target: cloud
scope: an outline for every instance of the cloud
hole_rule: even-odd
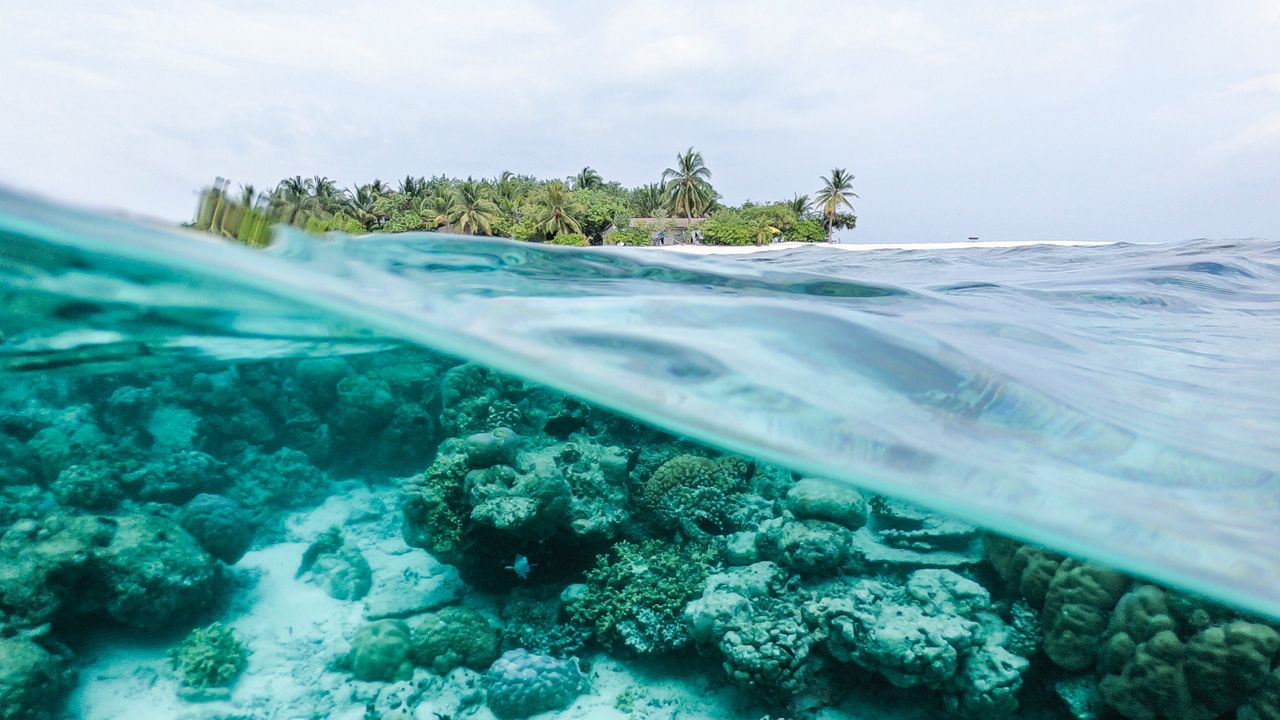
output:
[[[1226,196],[1241,178],[1262,186],[1275,181],[1256,155],[1275,151],[1274,96],[1268,93],[1280,71],[1280,15],[1246,2],[1226,2],[1177,13],[1136,1],[1033,5],[1008,1],[976,7],[927,2],[651,2],[454,4],[401,0],[370,4],[313,0],[307,4],[198,0],[177,4],[151,0],[103,4],[51,1],[0,8],[0,68],[11,103],[0,119],[0,182],[84,204],[124,208],[182,220],[191,210],[194,189],[218,175],[263,186],[290,174],[325,174],[346,184],[413,174],[490,175],[507,169],[562,176],[588,165],[630,185],[650,181],[690,144],[703,151],[727,200],[767,199],[814,191],[818,175],[838,165],[858,174],[860,235],[869,240],[933,240],[960,236],[1113,238],[1138,231],[1151,239],[1197,234],[1268,234],[1276,221],[1270,206],[1230,203],[1231,216],[1189,207],[1169,213],[1170,198]]]

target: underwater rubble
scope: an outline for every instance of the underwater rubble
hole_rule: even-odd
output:
[[[519,718],[555,711],[566,717],[912,717],[1158,720],[1280,720],[1280,634],[1274,624],[1038,547],[986,534],[971,525],[838,483],[703,447],[534,385],[426,351],[396,351],[116,375],[14,377],[0,391],[0,720],[108,717],[83,694],[103,675],[81,673],[97,651],[91,636],[164,647],[163,667],[149,682],[170,689],[186,717]],[[267,620],[255,631],[251,608],[270,591],[285,598],[324,595],[326,641],[287,638]],[[269,693],[290,674],[297,692],[272,706]],[[684,697],[659,690],[678,681],[688,687]]]

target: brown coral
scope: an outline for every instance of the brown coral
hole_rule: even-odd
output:
[[[1106,629],[1111,610],[1129,585],[1129,580],[1122,574],[1090,563],[1067,559],[1059,565],[1046,591],[1042,617],[1044,621],[1044,650],[1051,660],[1064,669],[1074,671],[1086,670],[1094,665],[1099,643]]]

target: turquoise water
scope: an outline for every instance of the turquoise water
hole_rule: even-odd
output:
[[[678,451],[713,457],[724,451],[753,460],[752,495],[809,522],[779,486],[803,475],[848,483],[867,493],[917,503],[947,518],[872,500],[865,528],[888,546],[937,556],[920,567],[960,568],[999,595],[992,573],[966,558],[974,525],[1271,618],[1279,618],[1280,436],[1280,243],[1256,240],[991,249],[844,251],[820,246],[713,260],[634,249],[571,249],[431,234],[317,240],[292,233],[267,253],[229,245],[202,235],[57,207],[0,194],[0,256],[4,431],[39,456],[29,478],[10,472],[10,524],[71,507],[97,512],[189,503],[189,493],[139,495],[124,481],[123,500],[82,500],[84,489],[62,474],[105,436],[145,458],[159,451],[199,452],[242,473],[291,478],[274,500],[232,493],[261,527],[251,562],[307,534],[276,516],[318,505],[328,496],[306,478],[422,478],[406,496],[418,502],[453,438],[514,424],[530,453],[589,434],[572,453],[607,477],[612,449],[630,446],[631,491]],[[531,560],[530,577],[565,586],[628,532],[616,530],[578,559],[585,534],[483,535],[466,552],[444,547],[421,505],[405,526],[426,522],[436,535],[405,538],[455,567],[476,592],[506,593],[522,584],[517,555]],[[881,699],[907,718],[893,687],[930,686],[968,717],[1009,716],[1007,705],[984,706],[947,681],[904,678],[855,649],[823,645],[824,662],[855,666],[888,683]],[[282,406],[318,402],[291,388],[312,376],[369,378],[311,425]],[[1106,686],[1129,669],[1096,665],[1111,711],[1131,718],[1174,700]],[[821,712],[809,684],[759,681],[781,706]],[[1129,592],[1127,579],[1106,594],[1092,640],[1113,637]],[[462,423],[457,394],[487,398],[488,420]],[[673,537],[736,536],[724,520],[687,526]],[[141,388],[154,397],[144,416],[131,417],[119,389]],[[1020,711],[1027,717],[1059,717],[1035,693],[1025,688]],[[404,410],[404,417],[363,407],[385,386]],[[1169,613],[1185,641],[1209,627],[1174,609]],[[538,385],[469,374],[456,370],[461,359]],[[1093,669],[1060,649],[1046,649],[1059,671]],[[1240,690],[1230,704],[1176,716],[1211,718],[1246,703]],[[213,433],[216,417],[245,398],[259,410],[233,412]],[[721,636],[710,667],[736,662]],[[1249,693],[1263,684],[1278,649],[1269,649]],[[42,456],[40,432],[71,448]],[[73,712],[95,716],[90,693],[73,700]],[[288,463],[286,450],[311,458],[305,472]],[[820,592],[807,570],[794,569],[807,592]],[[919,540],[889,542],[900,523]],[[1056,620],[1045,617],[1046,641],[1053,648]],[[565,410],[567,401],[546,387],[590,404]],[[67,419],[93,415],[92,432]],[[1013,581],[990,546],[996,574]],[[69,622],[52,613],[55,635]],[[1005,604],[1000,623],[1017,626]],[[315,449],[322,420],[326,450]],[[90,658],[96,645],[70,648]]]

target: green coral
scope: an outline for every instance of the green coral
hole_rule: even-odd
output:
[[[229,687],[246,667],[249,653],[247,648],[238,638],[232,629],[215,622],[207,627],[194,630],[175,648],[169,654],[172,666],[179,673],[182,684],[187,687],[196,688]]]
[[[1267,625],[1239,620],[1206,629],[1188,638],[1181,637],[1171,593],[1155,586],[1139,585],[1124,596],[1114,608],[1098,663],[1104,674],[1099,686],[1106,703],[1126,718],[1137,720],[1210,720],[1252,700],[1252,708],[1268,704],[1268,684],[1273,661],[1280,650],[1280,634]]]
[[[459,440],[450,440],[442,444],[438,456],[426,471],[409,479],[402,489],[401,503],[404,516],[403,534],[408,544],[426,549],[449,563],[461,558],[463,533],[469,512],[465,502],[464,483],[469,469],[467,457]]]
[[[449,607],[425,617],[412,633],[412,653],[415,663],[442,675],[457,667],[466,667],[481,671],[498,658],[500,646],[500,633],[482,614],[473,610],[455,607]]]
[[[351,640],[351,648],[346,657],[346,665],[358,679],[366,681],[396,682],[410,679],[413,673],[411,632],[407,624],[398,620],[379,620],[360,627]]]
[[[578,653],[591,637],[591,629],[576,623],[562,621],[560,599],[540,600],[518,590],[513,592],[502,612],[503,626],[503,650],[522,648],[534,653],[560,658],[570,657]]]
[[[731,517],[738,505],[739,495],[748,476],[748,469],[741,464],[733,461],[718,462],[702,456],[687,454],[670,458],[654,471],[638,490],[636,503],[651,514],[656,524],[663,529],[673,531],[687,538],[698,538],[729,533],[734,529]]]
[[[1106,629],[1111,610],[1130,584],[1129,579],[1118,572],[1089,563],[1068,559],[1059,565],[1047,589],[1042,616],[1045,624],[1044,650],[1051,660],[1064,669],[1074,671],[1086,670],[1094,665],[1101,639]]]
[[[594,629],[598,639],[609,649],[629,651],[639,655],[652,655],[683,647],[691,641],[682,618],[685,605],[701,593],[704,581],[717,564],[717,552],[711,547],[694,544],[678,544],[651,539],[640,544],[624,541],[614,546],[612,556],[600,556],[595,568],[587,572],[585,593],[575,600],[570,610],[575,620],[588,624]]]

